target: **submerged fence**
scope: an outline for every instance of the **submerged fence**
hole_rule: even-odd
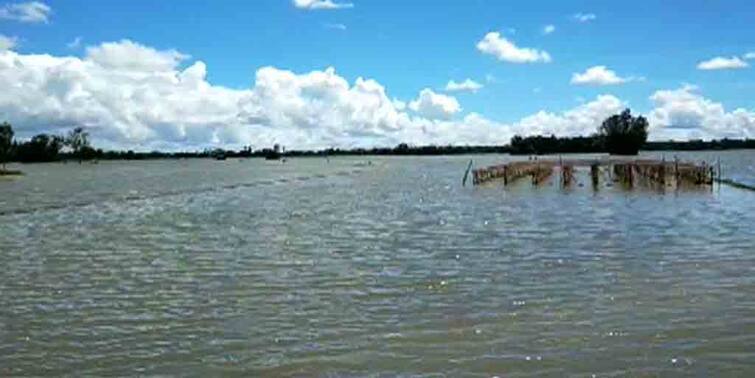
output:
[[[521,161],[502,164],[472,170],[473,184],[480,185],[493,180],[502,180],[504,185],[508,185],[524,177],[530,177],[532,184],[537,185],[542,184],[557,168],[560,173],[562,185],[567,186],[572,185],[575,181],[575,170],[580,167],[589,168],[590,175],[593,186],[598,188],[601,178],[601,171],[607,172],[612,181],[620,182],[630,187],[640,183],[664,186],[699,186],[712,185],[715,181],[722,182],[720,178],[720,167],[717,175],[713,165],[688,163],[676,161],[670,162],[663,160],[615,160],[559,160]]]

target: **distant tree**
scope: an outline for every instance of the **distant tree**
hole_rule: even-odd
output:
[[[509,153],[518,155],[531,154],[581,153],[593,153],[603,151],[601,144],[598,137],[594,136],[557,137],[553,135],[547,137],[539,135],[524,137],[516,135],[511,139],[509,146]]]
[[[77,127],[69,133],[65,141],[66,145],[68,145],[73,151],[74,156],[81,162],[85,157],[84,152],[88,150],[90,146],[89,147],[88,133],[84,131],[84,129],[80,127]]]
[[[81,148],[80,154],[80,158],[84,160],[86,160],[101,159],[104,155],[104,151],[101,149],[96,149],[92,147],[88,146],[86,146]]]
[[[10,159],[11,153],[13,146],[13,139],[14,133],[12,128],[10,124],[5,122],[0,125],[0,163],[2,164],[2,168],[5,169],[6,162]]]
[[[31,140],[16,146],[16,155],[18,159],[23,162],[46,162],[58,160],[58,155],[64,144],[64,138],[57,136],[45,134],[40,134],[31,138]]]
[[[394,149],[394,153],[401,155],[405,155],[409,153],[410,149],[410,147],[405,143],[399,143]]]
[[[648,123],[647,119],[641,116],[633,117],[629,109],[625,109],[622,113],[607,118],[598,129],[598,133],[602,140],[607,151],[612,154],[625,155],[636,155],[647,139],[648,133]]]

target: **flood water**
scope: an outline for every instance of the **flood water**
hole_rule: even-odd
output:
[[[335,376],[655,376],[755,376],[755,193],[727,187],[663,192],[650,189],[625,190],[615,185],[593,191],[586,176],[577,176],[580,184],[562,191],[556,179],[533,189],[526,180],[505,188],[499,184],[461,187],[461,178],[470,158],[479,166],[512,159],[504,155],[444,157],[377,157],[290,159],[286,164],[261,160],[186,160],[23,165],[24,178],[0,178],[0,376],[42,375]],[[720,156],[725,176],[755,184],[755,152],[732,151],[711,153],[654,153],[649,155],[711,161]]]

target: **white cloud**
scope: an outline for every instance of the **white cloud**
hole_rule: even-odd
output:
[[[70,42],[65,45],[70,49],[76,49],[80,47],[81,46],[82,38],[79,36],[77,36]]]
[[[554,25],[550,24],[545,26],[544,25],[542,32],[544,35],[548,35],[552,33],[556,30],[556,27]]]
[[[385,88],[374,80],[359,78],[351,84],[331,69],[300,74],[271,67],[260,68],[256,73],[254,85],[247,89],[232,89],[211,84],[206,80],[207,68],[202,61],[191,62],[185,69],[177,64],[187,56],[173,50],[161,51],[129,41],[120,41],[90,47],[83,58],[25,54],[8,51],[0,52],[0,86],[7,89],[0,91],[0,113],[13,124],[19,137],[27,137],[39,132],[61,132],[76,126],[88,128],[97,146],[105,148],[158,149],[189,149],[217,146],[235,147],[250,144],[261,147],[277,142],[297,148],[318,148],[331,146],[388,145],[404,142],[417,144],[434,143],[476,143],[496,141],[504,133],[472,128],[458,121],[443,120],[461,111],[461,107],[454,98],[425,91],[412,104],[413,111],[408,114],[406,104],[387,95]]]
[[[464,91],[475,92],[483,88],[483,85],[471,79],[467,78],[467,79],[461,82],[455,82],[454,80],[450,80],[446,85],[445,90],[449,92],[462,92]]]
[[[743,57],[748,60],[755,59],[755,52],[747,52]]]
[[[450,119],[452,116],[461,111],[461,107],[457,99],[451,96],[436,93],[430,89],[425,88],[421,91],[417,99],[409,103],[409,108],[423,117],[434,119]]]
[[[626,107],[626,103],[611,95],[600,95],[594,100],[580,105],[573,109],[560,113],[553,113],[542,110],[533,115],[524,118],[512,126],[514,133],[521,135],[547,135],[570,136],[589,135],[595,133],[603,120],[612,115],[618,113]]]
[[[635,79],[633,78],[623,78],[619,76],[613,71],[602,65],[599,65],[588,68],[584,73],[573,73],[571,80],[571,84],[578,85],[585,85],[602,86],[622,84]]]
[[[46,23],[49,21],[49,17],[52,11],[50,7],[42,2],[33,1],[31,2],[17,3],[7,4],[0,6],[0,19],[6,19],[29,23]]]
[[[692,134],[706,138],[713,138],[730,137],[734,138],[749,137],[755,137],[755,112],[740,108],[727,112],[722,104],[703,97],[696,86],[686,85],[678,89],[656,91],[650,98],[655,106],[648,117],[657,140],[666,135],[671,137],[678,136],[684,138]]]
[[[547,52],[531,48],[520,48],[497,32],[488,32],[482,40],[477,43],[477,49],[483,53],[495,56],[499,60],[514,63],[536,63],[540,62],[545,63],[551,62],[551,57]]]
[[[323,26],[328,29],[332,29],[344,31],[347,30],[347,26],[345,24],[337,23],[327,23],[323,24]]]
[[[575,13],[573,17],[575,21],[582,23],[593,21],[597,19],[596,15],[592,13]]]
[[[455,98],[426,89],[408,103],[390,96],[385,88],[375,80],[360,78],[350,82],[338,75],[333,68],[297,73],[273,67],[262,67],[256,71],[254,84],[245,89],[232,89],[207,82],[207,66],[202,61],[188,61],[187,55],[171,50],[159,50],[129,41],[120,41],[90,47],[84,57],[23,54],[10,50],[0,51],[0,114],[12,124],[21,139],[42,132],[62,133],[76,126],[86,127],[98,148],[181,150],[220,146],[234,148],[250,144],[258,148],[280,143],[292,148],[391,146],[403,142],[414,144],[505,144],[514,134],[583,135],[593,133],[605,117],[623,110],[624,102],[614,96],[603,95],[563,112],[541,111],[512,123],[496,122],[476,113],[463,114],[460,104]],[[680,91],[659,91],[654,98],[657,109],[653,111],[653,121],[659,125],[679,124],[698,125],[709,135],[754,136],[755,114],[741,109],[726,113],[721,105],[702,98],[691,89]]]
[[[393,106],[399,111],[404,111],[407,107],[407,106],[406,102],[405,102],[395,98],[391,101]]]
[[[349,3],[335,2],[331,0],[293,0],[293,3],[296,8],[303,9],[313,10],[322,9],[338,9],[353,8],[353,3]]]
[[[17,46],[17,38],[15,37],[11,37],[0,34],[0,51],[10,50]]]
[[[118,42],[109,42],[96,46],[86,48],[87,59],[105,68],[116,70],[147,71],[169,71],[175,69],[181,61],[190,57],[173,50],[160,51],[128,40],[122,40]]]
[[[737,69],[746,68],[750,65],[745,61],[737,57],[716,57],[709,60],[703,61],[698,64],[697,68],[701,70],[714,70],[733,69]]]
[[[103,146],[155,147],[182,144],[210,144],[215,131],[234,121],[243,92],[210,86],[204,79],[205,69],[203,62],[197,62],[183,71],[178,71],[166,56],[175,55],[170,52],[161,52],[126,41],[119,43],[110,43],[91,49],[85,58],[22,54],[11,51],[0,52],[0,85],[9,88],[0,94],[0,111],[19,131],[19,135],[41,132],[55,132],[59,129],[81,126],[90,129]]]

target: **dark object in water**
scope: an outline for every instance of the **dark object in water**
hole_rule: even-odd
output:
[[[465,186],[468,176],[469,173],[473,163],[473,160],[470,160],[466,170],[463,177],[462,182],[462,186]]]
[[[215,160],[226,160],[227,158],[227,156],[223,153],[219,153],[214,156]]]
[[[594,189],[598,189],[599,187],[599,183],[600,167],[598,163],[592,163],[590,167],[592,184]]]
[[[732,180],[730,179],[718,178],[714,180],[720,184],[725,184],[735,188],[747,190],[751,191],[755,191],[755,186],[749,185]]]
[[[8,170],[0,169],[0,176],[17,176],[22,175],[24,174],[20,171],[16,170]]]

